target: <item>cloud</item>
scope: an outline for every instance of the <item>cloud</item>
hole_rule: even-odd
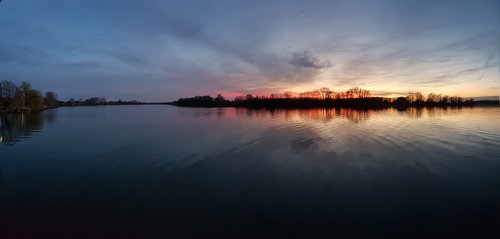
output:
[[[48,61],[52,61],[56,60],[56,56],[47,52],[43,50],[32,47],[19,46],[7,47],[0,45],[0,63],[9,62],[13,62],[18,64],[33,65],[39,65],[44,63]]]
[[[331,63],[328,61],[321,61],[312,55],[313,54],[307,51],[303,51],[305,52],[293,53],[292,58],[290,61],[290,64],[293,65],[302,67],[319,69],[331,67]]]
[[[80,62],[66,63],[60,64],[61,67],[80,68],[82,68],[89,69],[87,68],[93,69],[100,68],[98,69],[103,69],[107,68],[107,67],[100,63],[93,62],[87,61],[82,61],[84,62]]]
[[[483,71],[478,79],[478,81],[483,79],[481,78],[483,78],[486,71],[489,67],[491,67],[495,66],[495,67],[498,65],[489,65],[490,63],[496,55],[497,54],[491,53],[490,54],[487,60],[481,68],[478,69],[482,70],[483,70]]]
[[[465,69],[452,70],[432,77],[432,79],[449,84],[450,85],[455,84],[459,84],[466,81],[472,77],[474,73],[479,74],[477,81],[481,81],[485,74],[487,69],[499,66],[496,64],[490,64],[493,59],[494,59],[495,55],[492,51],[490,53],[484,64],[477,66],[473,66],[469,68]],[[430,82],[424,81],[420,83],[438,83],[432,80]],[[455,78],[462,76],[467,76],[465,79],[465,77],[461,80]]]
[[[384,97],[384,96],[401,95],[405,95],[409,92],[397,91],[371,91],[371,94],[374,96],[380,96]]]

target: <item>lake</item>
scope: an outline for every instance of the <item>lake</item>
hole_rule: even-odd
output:
[[[1,193],[0,210],[2,238],[204,238],[215,236],[222,238],[293,238],[368,238],[500,238],[500,107],[362,110],[344,109],[277,110],[233,108],[182,108],[164,105],[59,108],[29,115],[10,115],[2,120],[0,152],[1,166]]]

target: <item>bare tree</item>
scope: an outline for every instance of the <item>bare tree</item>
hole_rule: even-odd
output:
[[[223,96],[220,94],[219,94],[215,97],[215,101],[219,101],[217,102],[224,101],[225,100]]]
[[[56,107],[57,105],[58,98],[57,94],[51,91],[45,92],[44,103],[47,107]]]
[[[28,102],[29,94],[32,89],[30,83],[26,82],[22,82],[17,93],[18,93],[16,99],[16,104],[18,108],[27,107]]]
[[[319,94],[319,98],[321,99],[325,99],[328,98],[330,90],[329,88],[324,87],[318,90]]]
[[[441,95],[439,94],[429,93],[427,97],[427,98],[426,102],[431,103],[436,103],[441,101]]]
[[[449,103],[449,96],[447,95],[445,95],[441,97],[440,103],[445,104]]]
[[[0,83],[0,98],[2,102],[5,109],[9,108],[12,104],[14,104],[15,97],[18,90],[17,86],[12,82],[10,81],[5,81],[5,80]]]
[[[408,102],[412,103],[415,102],[424,102],[425,98],[421,92],[409,92],[406,98]]]
[[[288,99],[293,98],[294,93],[290,91],[286,91],[285,93],[284,91],[284,98]]]

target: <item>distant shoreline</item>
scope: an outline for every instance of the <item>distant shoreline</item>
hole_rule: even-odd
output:
[[[168,104],[180,107],[218,108],[223,107],[254,108],[285,109],[298,109],[321,108],[342,108],[365,109],[407,108],[412,107],[421,108],[425,107],[429,108],[438,107],[461,107],[484,106],[500,106],[500,101],[491,100],[471,101],[461,101],[442,103],[444,102],[412,102],[404,101],[400,99],[392,101],[384,98],[376,97],[349,99],[295,99],[279,99],[258,99],[260,98],[235,101],[225,101],[209,100],[208,98],[194,97],[192,98],[180,99],[177,101],[166,103]]]
[[[110,100],[100,97],[93,97],[85,99],[77,99],[71,98],[66,101],[59,100],[55,92],[49,91],[43,94],[38,90],[32,88],[28,82],[22,82],[20,86],[8,81],[1,81],[0,86],[0,115],[13,114],[22,114],[42,111],[48,109],[62,107],[97,106],[120,105],[171,105],[181,107],[192,107],[213,108],[228,107],[251,108],[288,109],[333,108],[374,109],[418,107],[449,107],[492,106],[500,105],[500,100],[483,100],[476,101],[472,98],[468,98],[430,93],[426,97],[420,92],[408,92],[407,96],[394,98],[372,97],[370,91],[357,87],[353,87],[344,92],[336,92],[325,87],[315,90],[298,93],[288,91],[281,94],[272,94],[268,96],[255,96],[251,94],[238,96],[231,100],[226,99],[220,93],[215,97],[207,96],[196,96],[188,98],[181,98],[172,102],[143,102],[136,100]]]
[[[294,105],[285,106],[271,105],[240,105],[236,104],[216,105],[197,105],[199,106],[191,105],[179,105],[174,102],[153,102],[145,103],[123,104],[88,105],[70,106],[62,106],[47,108],[43,110],[30,112],[12,111],[7,112],[3,110],[0,110],[0,115],[16,114],[37,113],[47,110],[62,108],[69,108],[105,106],[116,106],[139,105],[167,105],[185,108],[240,108],[259,109],[257,108],[266,109],[315,109],[346,108],[364,110],[378,110],[392,108],[400,109],[411,108],[449,108],[472,107],[500,107],[500,101],[486,100],[475,101],[471,104],[451,105],[427,105],[423,104],[419,105],[383,105],[372,107],[368,106],[356,105],[346,106],[348,105],[330,105],[326,104],[321,106],[316,106],[306,105],[302,106]]]
[[[297,93],[287,91],[281,94],[275,94],[259,96],[255,96],[251,94],[237,96],[232,100],[226,99],[219,93],[215,98],[208,95],[181,98],[170,103],[180,107],[235,107],[258,108],[342,108],[369,109],[399,108],[416,107],[455,107],[481,105],[499,105],[499,100],[493,99],[483,99],[476,101],[472,98],[468,98],[430,93],[425,96],[420,91],[410,92],[404,97],[389,98],[376,96],[372,96],[370,91],[358,87],[354,87],[342,92],[336,92],[324,87],[319,89]]]
[[[135,105],[163,105],[170,104],[167,102],[150,102],[146,103],[142,102],[137,102],[133,103],[124,103],[120,104],[116,103],[102,104],[95,104],[73,105],[61,105],[53,107],[47,107],[43,109],[38,110],[22,109],[15,109],[17,108],[7,110],[1,109],[0,110],[0,115],[15,114],[36,113],[41,112],[47,110],[61,108],[83,107],[107,106],[114,106]]]

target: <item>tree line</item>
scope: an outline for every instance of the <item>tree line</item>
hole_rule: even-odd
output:
[[[418,105],[418,104],[437,105],[447,105],[449,104],[454,105],[458,105],[472,103],[474,99],[465,99],[461,97],[437,94],[433,93],[429,93],[426,98],[421,92],[409,92],[406,97],[399,97],[394,101],[399,101],[400,103],[404,103]]]
[[[333,91],[328,88],[322,88],[315,90],[298,93],[287,91],[281,94],[272,94],[268,96],[255,96],[251,94],[238,96],[233,100],[226,99],[220,94],[214,98],[207,96],[198,96],[187,98],[182,98],[171,103],[178,106],[207,107],[225,107],[229,106],[240,107],[249,107],[256,108],[260,107],[269,108],[301,108],[324,107],[339,107],[362,108],[376,108],[420,106],[464,106],[473,104],[473,99],[466,99],[456,96],[452,96],[430,93],[426,97],[420,92],[409,92],[406,97],[389,98],[377,97],[371,97],[371,91],[357,87],[353,87],[343,92],[337,92]]]
[[[281,94],[272,94],[268,96],[254,96],[250,94],[246,95],[237,96],[234,100],[243,100],[248,99],[248,97],[252,98],[269,99],[283,99],[281,98],[290,99],[317,99],[321,100],[330,99],[348,99],[363,98],[367,98],[371,97],[370,91],[357,87],[353,87],[344,92],[337,92],[333,91],[326,87],[324,87],[319,89],[297,93],[290,91],[286,91]]]
[[[51,91],[46,92],[43,94],[39,90],[32,88],[31,84],[27,82],[23,82],[18,86],[10,81],[2,81],[0,84],[0,110],[4,112],[19,112],[40,111],[46,108],[58,107],[58,98],[57,94]]]
[[[71,98],[67,101],[63,102],[61,100],[60,105],[61,106],[67,106],[71,107],[78,106],[88,106],[109,105],[130,105],[145,104],[145,103],[135,100],[123,100],[111,101],[101,97],[90,97],[92,98],[82,99],[77,99]]]
[[[2,81],[0,84],[0,113],[14,113],[35,112],[50,108],[65,106],[84,106],[107,105],[126,105],[145,104],[136,100],[126,101],[121,100],[115,101],[109,101],[105,98],[97,97],[93,97],[85,99],[77,99],[71,98],[67,101],[62,101],[58,99],[58,95],[52,91],[48,91],[43,94],[38,90],[33,88],[29,82],[22,82],[19,86],[10,81]]]

